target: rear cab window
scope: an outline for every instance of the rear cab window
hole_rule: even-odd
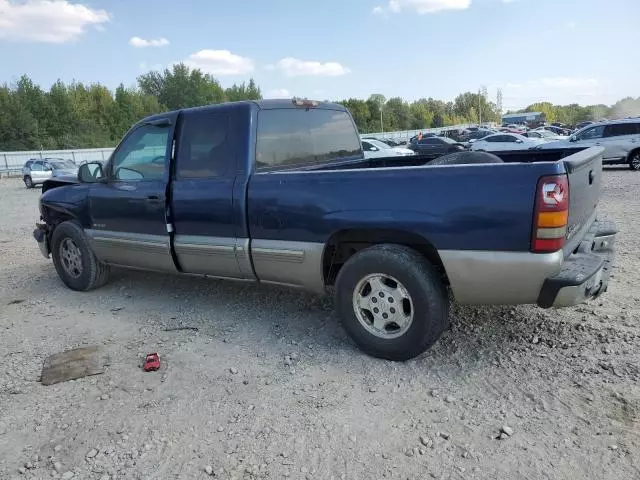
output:
[[[255,165],[257,172],[264,172],[312,167],[355,158],[361,158],[362,153],[360,141],[355,125],[347,111],[316,108],[300,109],[262,109],[258,114],[257,136]]]

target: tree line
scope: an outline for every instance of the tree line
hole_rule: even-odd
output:
[[[121,83],[113,92],[102,85],[77,82],[66,84],[59,80],[46,91],[24,74],[13,84],[0,84],[0,151],[85,148],[114,146],[133,123],[146,116],[168,110],[229,101],[262,99],[262,92],[253,79],[224,89],[215,77],[179,63],[162,72],[156,71],[139,76],[135,87],[126,87]],[[499,122],[501,117],[501,92],[494,102],[489,99],[484,88],[477,93],[469,92],[460,94],[450,103],[426,97],[410,103],[398,97],[388,99],[378,94],[371,95],[367,100],[351,98],[340,102],[350,110],[361,133],[419,129],[485,121]],[[584,106],[575,105],[559,106],[544,102],[529,106],[523,111],[543,111],[549,120],[572,124],[585,120],[640,114],[640,97],[624,99],[609,107],[604,105]]]

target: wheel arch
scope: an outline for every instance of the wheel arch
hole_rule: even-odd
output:
[[[334,232],[327,241],[323,252],[322,267],[323,277],[325,285],[333,285],[341,268],[349,258],[359,251],[377,244],[398,244],[411,248],[425,257],[439,272],[445,285],[449,285],[444,265],[436,248],[424,237],[415,233],[399,229],[367,228],[353,228],[351,229],[344,229]]]

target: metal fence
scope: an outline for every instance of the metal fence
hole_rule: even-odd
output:
[[[94,161],[103,161],[108,159],[115,148],[96,148],[92,149],[53,150],[41,151],[28,151],[0,152],[0,175],[5,174],[19,174],[26,161],[31,159],[52,158],[60,158],[72,160],[75,164],[79,165],[85,162]],[[446,127],[415,130],[370,133],[360,135],[363,137],[371,137],[383,139],[392,139],[400,141],[407,141],[420,132],[440,134],[455,130],[461,130],[474,125],[468,124],[462,124]]]
[[[68,159],[79,165],[86,162],[93,161],[103,161],[108,159],[115,148],[96,148],[92,149],[55,150],[39,151],[28,151],[0,152],[0,173],[4,173],[8,174],[19,173],[26,161],[31,159],[54,158],[59,158]]]

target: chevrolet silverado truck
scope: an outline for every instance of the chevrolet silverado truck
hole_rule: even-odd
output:
[[[290,286],[321,294],[333,286],[336,310],[346,331],[360,348],[370,355],[393,360],[408,360],[427,350],[448,326],[450,297],[461,304],[536,304],[543,308],[572,306],[602,294],[607,288],[616,231],[614,224],[595,219],[602,175],[602,148],[590,148],[567,155],[533,152],[541,158],[528,162],[521,151],[517,161],[503,162],[492,154],[466,151],[433,160],[415,156],[365,159],[356,127],[348,111],[340,105],[295,99],[236,102],[164,113],[141,120],[127,133],[106,164],[90,163],[81,166],[75,182],[46,181],[39,203],[41,219],[33,233],[45,258],[50,256],[62,281],[72,290],[87,291],[105,284],[112,266]]]

